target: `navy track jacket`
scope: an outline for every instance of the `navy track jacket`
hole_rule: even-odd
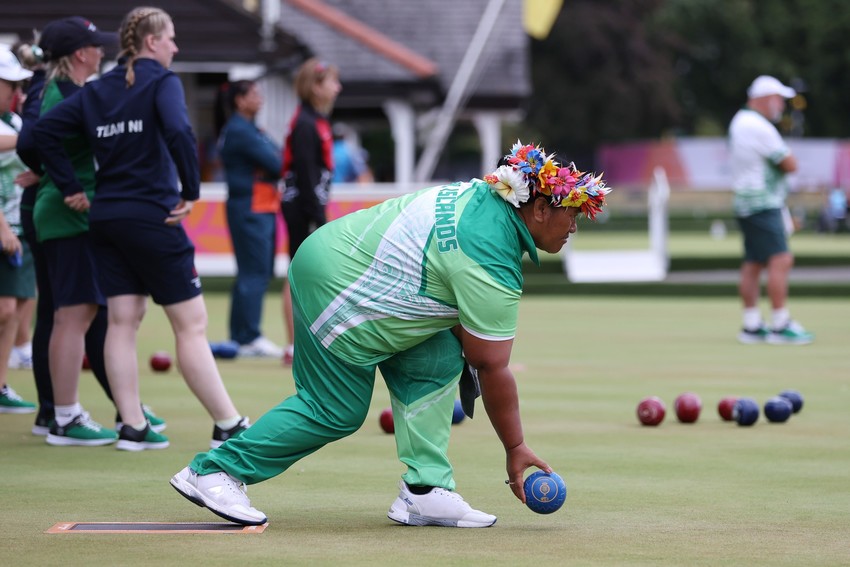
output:
[[[42,170],[35,140],[32,134],[33,127],[39,118],[42,101],[41,97],[45,84],[45,70],[36,70],[31,78],[21,114],[23,124],[16,143],[16,151],[21,159],[30,170],[40,175]]]
[[[177,76],[153,59],[142,58],[135,61],[135,85],[127,87],[125,78],[126,68],[122,62],[98,80],[87,83],[83,89],[56,106],[39,119],[33,131],[43,166],[66,197],[83,191],[63,146],[63,140],[69,135],[83,131],[90,143],[97,162],[96,189],[90,212],[90,221],[132,218],[163,222],[180,200],[193,201],[199,199],[200,177],[196,140],[189,121],[182,84]],[[178,189],[178,174],[182,189]]]

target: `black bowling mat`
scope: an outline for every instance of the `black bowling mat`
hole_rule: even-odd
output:
[[[186,523],[164,522],[60,522],[44,532],[53,534],[62,533],[107,533],[111,534],[122,533],[128,534],[141,533],[190,533],[194,534],[199,533],[262,533],[268,524],[257,526],[244,526],[227,522],[208,522]]]

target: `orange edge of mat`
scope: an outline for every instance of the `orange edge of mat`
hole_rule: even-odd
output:
[[[202,530],[196,529],[174,530],[74,530],[73,527],[79,524],[89,524],[104,525],[120,523],[123,524],[131,524],[144,525],[159,524],[180,525],[182,524],[191,525],[197,524],[199,522],[189,522],[185,523],[181,522],[59,522],[44,532],[48,534],[166,534],[249,534],[263,533],[268,524],[268,522],[258,526],[244,526],[238,530]]]

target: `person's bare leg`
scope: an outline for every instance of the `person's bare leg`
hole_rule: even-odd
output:
[[[745,309],[757,307],[760,294],[760,274],[764,265],[753,262],[746,261],[741,265],[739,284],[739,294]]]
[[[138,295],[121,295],[108,298],[108,324],[104,348],[104,359],[107,374],[114,401],[123,422],[132,426],[138,426],[146,421],[141,406],[139,388],[137,348],[137,333],[146,310],[146,297]]]
[[[56,406],[67,406],[77,403],[79,399],[78,387],[83,358],[85,350],[85,335],[97,311],[97,305],[89,304],[80,304],[58,308],[54,313],[54,324],[49,342],[48,357],[54,401]]]
[[[16,336],[18,322],[17,313],[17,299],[13,297],[0,297],[0,362],[0,388],[7,386],[8,366],[7,362]]]
[[[14,345],[16,347],[23,346],[31,342],[31,328],[36,301],[37,300],[29,298],[20,301],[20,306],[18,312],[18,325]]]
[[[784,252],[770,257],[767,266],[767,294],[774,310],[782,308],[786,306],[788,295],[788,284],[790,272],[793,266],[793,255],[789,252]]]
[[[189,300],[166,306],[165,311],[171,323],[176,338],[176,354],[179,368],[188,386],[215,421],[224,420],[240,416],[225,388],[210,348],[206,334],[207,326],[207,314],[203,296],[199,295]]]

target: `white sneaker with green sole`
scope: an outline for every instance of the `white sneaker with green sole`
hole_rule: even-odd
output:
[[[800,324],[795,321],[791,321],[782,329],[776,330],[772,330],[767,337],[768,344],[775,344],[804,345],[809,344],[814,340],[814,335],[803,328]]]
[[[7,385],[0,389],[0,413],[24,414],[36,412],[36,404],[26,401],[13,389]]]

